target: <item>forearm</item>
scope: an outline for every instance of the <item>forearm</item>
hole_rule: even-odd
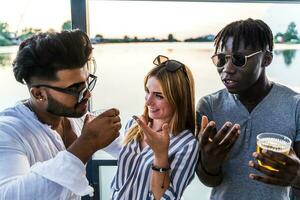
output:
[[[200,155],[196,168],[196,173],[200,181],[205,185],[209,187],[215,187],[221,184],[221,183],[223,179],[223,173],[220,167],[217,172],[212,173],[207,171],[203,166],[201,159],[201,157]]]
[[[156,200],[162,199],[161,198],[169,186],[170,184],[169,171],[161,172],[153,170],[152,169],[151,185],[151,189],[154,196]],[[165,168],[165,169],[169,168],[168,156],[167,153],[161,156],[155,156],[153,163],[154,166],[160,168]]]
[[[79,138],[74,141],[74,142],[67,150],[79,159],[85,164],[87,163],[90,158],[91,158],[95,151],[91,145],[88,141],[86,141],[80,137]]]

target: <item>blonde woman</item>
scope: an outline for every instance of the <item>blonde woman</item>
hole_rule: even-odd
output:
[[[119,156],[117,171],[112,183],[112,199],[128,199],[133,200],[156,199],[180,199],[184,190],[191,181],[193,177],[198,156],[198,143],[194,135],[195,125],[194,82],[191,72],[185,65],[175,60],[170,60],[164,56],[158,56],[154,61],[155,66],[147,75],[144,82],[145,94],[145,105],[144,114],[140,117],[132,117],[136,120],[131,120],[126,126],[126,133],[123,146]]]

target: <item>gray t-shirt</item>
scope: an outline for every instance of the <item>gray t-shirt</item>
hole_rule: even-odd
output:
[[[241,133],[236,143],[230,152],[228,158],[222,166],[224,178],[221,184],[213,189],[211,193],[211,199],[224,200],[246,199],[277,200],[289,199],[289,194],[290,188],[270,185],[255,181],[249,178],[249,173],[254,173],[259,174],[259,172],[248,166],[248,162],[253,159],[252,154],[256,149],[256,137],[259,133],[266,132],[272,132],[282,134],[288,136],[293,142],[300,141],[300,104],[299,106],[300,95],[288,88],[282,85],[274,83],[273,87],[267,96],[249,113],[245,106],[239,101],[235,95],[231,94],[225,89],[204,97],[199,100],[197,107],[197,124],[200,125],[202,115],[206,115],[208,119],[216,122],[217,129],[219,130],[223,124],[227,121],[240,124],[241,128]]]

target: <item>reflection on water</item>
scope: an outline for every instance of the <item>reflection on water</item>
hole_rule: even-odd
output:
[[[289,67],[292,63],[295,58],[296,54],[296,50],[294,49],[288,49],[286,50],[277,50],[274,52],[276,56],[277,55],[281,55],[281,53],[284,59],[284,62],[287,67]]]
[[[11,57],[11,53],[0,53],[0,67],[5,67],[10,66],[12,62]]]
[[[210,58],[213,53],[213,43],[127,43],[125,44],[105,44],[95,45],[93,55],[96,59],[98,68],[96,74],[99,78],[93,93],[92,101],[94,109],[105,109],[114,107],[119,109],[123,128],[132,115],[138,115],[143,113],[144,101],[144,90],[143,83],[145,74],[153,67],[152,61],[158,55],[164,55],[172,59],[178,60],[189,66],[194,75],[195,82],[196,100],[205,95],[216,91],[224,87],[218,75],[216,67],[212,63]],[[271,80],[287,85],[300,92],[300,80],[298,75],[300,72],[300,57],[295,55],[296,50],[287,50],[281,47],[281,49],[276,49],[271,66],[267,68],[267,73]],[[11,67],[9,67],[17,49],[8,49],[15,51],[10,51],[0,48],[0,86],[0,92],[1,96],[0,101],[0,110],[12,105],[17,101],[29,97],[27,87],[16,82],[13,75]],[[201,199],[209,199],[210,189],[202,185],[196,177],[193,182],[187,189],[184,196],[184,200],[194,200],[196,194],[201,194]],[[109,184],[110,180],[105,180],[107,188],[107,195],[109,192]],[[113,171],[108,174],[112,175]],[[300,45],[296,48],[300,49]]]

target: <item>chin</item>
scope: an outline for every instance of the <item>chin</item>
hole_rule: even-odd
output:
[[[236,88],[227,88],[227,91],[232,94],[236,94],[240,93],[240,90]]]

